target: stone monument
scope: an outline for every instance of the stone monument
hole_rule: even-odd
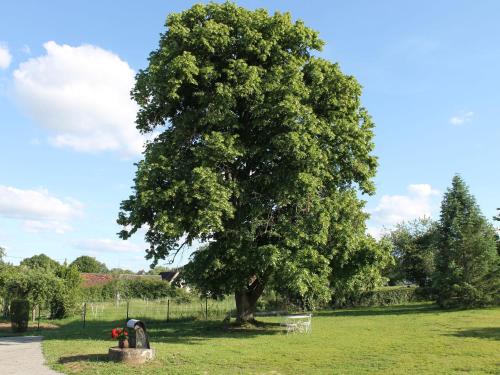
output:
[[[154,350],[150,348],[149,339],[145,323],[139,320],[131,319],[127,323],[127,327],[129,330],[129,348],[125,348],[113,347],[109,349],[108,355],[109,359],[113,361],[137,364],[143,363],[154,358]]]

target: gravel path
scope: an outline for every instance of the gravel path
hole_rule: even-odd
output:
[[[23,337],[0,337],[0,374],[5,375],[53,375],[58,373],[48,368],[44,363],[44,358],[42,354],[41,347],[42,336],[25,336]]]

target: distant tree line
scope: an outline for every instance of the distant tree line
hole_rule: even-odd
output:
[[[89,256],[83,255],[75,259],[69,266],[75,266],[79,272],[84,273],[104,273],[119,274],[158,275],[162,272],[165,272],[171,270],[167,267],[163,266],[157,266],[148,270],[149,271],[142,270],[135,272],[128,269],[118,268],[114,268],[108,269],[105,263],[100,262],[96,258]]]
[[[70,266],[66,264],[62,265],[43,254],[40,254],[30,258],[23,260],[19,266],[15,266],[4,262],[0,262],[0,299],[2,303],[3,314],[6,318],[9,314],[9,307],[11,302],[18,299],[27,300],[34,311],[35,307],[49,310],[51,318],[62,318],[75,312],[77,304],[81,281],[79,272],[74,266]]]
[[[191,298],[187,292],[160,280],[138,279],[121,279],[116,277],[108,284],[86,288],[82,287],[81,273],[104,273],[114,275],[135,273],[129,270],[116,268],[109,270],[105,264],[89,256],[80,256],[68,265],[65,261],[63,265],[43,253],[23,259],[18,266],[4,262],[5,250],[0,247],[0,304],[2,308],[1,314],[8,318],[11,303],[16,300],[27,300],[34,317],[36,308],[49,312],[50,318],[58,319],[78,313],[83,301],[100,300],[119,298],[146,298],[150,299],[170,297],[180,301]],[[140,270],[139,274],[149,274],[154,275],[169,269],[159,266],[146,272]]]
[[[197,295],[189,293],[184,289],[179,288],[167,282],[160,279],[140,278],[129,279],[115,278],[111,281],[104,284],[82,288],[82,301],[86,301],[93,302],[97,301],[116,300],[141,299],[171,299],[178,302],[187,302]]]

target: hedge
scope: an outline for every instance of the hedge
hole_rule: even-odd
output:
[[[11,311],[11,320],[12,330],[15,332],[26,332],[28,328],[29,317],[30,311],[30,305],[28,300],[22,299],[16,299],[11,302],[10,313]]]
[[[354,295],[344,297],[340,300],[336,299],[334,295],[332,298],[332,303],[334,307],[355,307],[378,306],[397,305],[422,300],[422,296],[417,287],[409,287],[399,286],[397,287],[384,287]]]
[[[179,299],[185,301],[190,300],[192,296],[183,289],[176,287],[165,281],[149,279],[115,279],[107,284],[83,288],[82,292],[84,301],[100,301],[111,300],[117,297],[118,294],[121,299],[136,299],[134,298],[159,299],[170,298],[175,300]]]

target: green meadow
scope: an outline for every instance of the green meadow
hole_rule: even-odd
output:
[[[123,325],[123,321],[101,319],[89,321],[84,329],[81,320],[69,319],[57,322],[59,328],[43,328],[39,333],[44,335],[43,350],[49,366],[64,373],[95,374],[333,374],[461,374],[500,374],[500,308],[445,311],[430,303],[399,306],[322,311],[314,314],[312,334],[285,334],[280,326],[281,317],[259,318],[261,324],[241,329],[225,324],[220,320],[180,319],[170,321],[154,320],[147,322],[152,346],[156,351],[156,359],[144,366],[136,367],[109,362],[107,358],[107,349],[117,344],[109,337],[112,327]]]

